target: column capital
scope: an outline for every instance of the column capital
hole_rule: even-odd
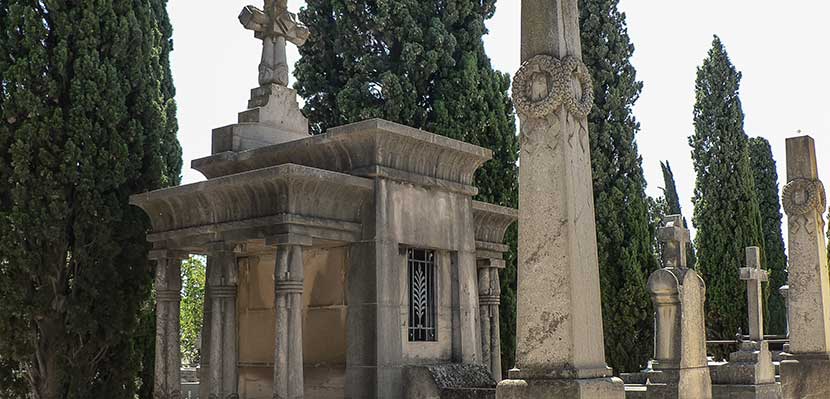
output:
[[[148,259],[153,261],[168,260],[182,260],[190,258],[190,253],[186,251],[179,250],[163,249],[154,249],[148,252]]]
[[[492,268],[497,269],[504,269],[506,266],[506,261],[502,259],[484,258],[480,258],[476,260],[476,264],[478,269]]]
[[[266,245],[271,246],[299,246],[308,247],[312,246],[313,242],[312,238],[310,236],[294,233],[286,233],[273,236],[266,239]]]

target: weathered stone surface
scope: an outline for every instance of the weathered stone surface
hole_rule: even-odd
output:
[[[763,341],[761,342],[743,342],[739,351],[730,354],[729,362],[721,365],[716,365],[710,366],[710,370],[713,384],[718,385],[759,385],[775,383],[775,372],[767,342]]]
[[[817,164],[814,140],[808,136],[787,139],[787,184],[783,191],[783,206],[788,218],[788,255],[789,259],[788,276],[788,317],[790,336],[789,352],[794,356],[790,359],[782,361],[780,367],[783,394],[785,398],[817,398],[830,397],[830,389],[827,383],[830,379],[830,280],[827,263],[823,213],[826,209],[825,192],[817,172]]]
[[[261,62],[259,66],[259,81],[260,85],[276,84],[284,86],[288,86],[288,68],[286,54],[286,40],[298,46],[302,46],[311,34],[309,30],[295,15],[287,10],[287,0],[265,0],[263,9],[261,10],[253,6],[245,6],[239,16],[239,21],[246,29],[254,31],[256,38],[263,40],[263,46]]]
[[[513,85],[521,127],[518,287],[518,305],[516,366],[510,373],[510,380],[502,381],[496,390],[499,399],[560,397],[567,398],[624,398],[623,382],[612,375],[605,362],[600,299],[596,233],[587,114],[592,102],[591,80],[582,61],[577,0],[522,0],[522,64]]]
[[[655,271],[649,278],[648,285],[655,311],[655,355],[652,363],[654,371],[647,373],[647,398],[680,398],[697,399],[712,398],[711,382],[706,355],[706,333],[704,315],[705,285],[701,277],[693,270],[686,268],[686,246],[690,234],[683,224],[682,216],[672,215],[664,218],[664,226],[660,230],[660,239],[663,243],[663,261],[668,267]]]
[[[778,399],[782,398],[781,384],[774,383],[761,385],[713,385],[713,399]]]
[[[782,361],[780,365],[782,378],[781,385],[784,398],[788,399],[821,398],[830,398],[830,371],[830,360],[826,357],[797,356],[793,359]]]
[[[404,398],[415,399],[495,399],[495,387],[496,383],[491,376],[488,369],[480,365],[470,364],[441,364],[443,365],[410,366],[404,367]]]
[[[238,114],[238,123],[231,125],[214,129],[212,135],[212,153],[216,154],[230,151],[235,152],[243,151],[292,141],[310,137],[308,130],[308,121],[301,113],[296,97],[296,92],[292,89],[277,85],[268,85],[251,90],[249,109]]]

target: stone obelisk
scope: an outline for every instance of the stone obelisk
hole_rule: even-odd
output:
[[[786,139],[787,163],[787,184],[783,191],[783,206],[788,218],[788,239],[789,274],[788,315],[790,335],[790,358],[781,362],[781,379],[784,398],[830,397],[830,341],[830,286],[825,239],[823,214],[826,210],[825,191],[817,173],[817,163],[814,140],[808,136]]]
[[[596,232],[587,115],[593,104],[592,84],[587,69],[582,62],[577,0],[522,0],[522,66],[514,80],[514,99],[521,121],[517,350],[515,367],[497,389],[498,399],[529,398],[562,398],[623,399],[624,390],[622,381],[613,377],[605,361],[597,253]]]

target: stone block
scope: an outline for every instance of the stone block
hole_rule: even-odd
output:
[[[551,398],[574,399],[625,399],[624,383],[621,379],[613,377],[606,378],[582,379],[536,379],[520,380],[514,379],[501,381],[497,387],[497,399],[546,399]]]
[[[818,356],[813,357],[809,356],[799,355],[787,360],[782,361],[780,365],[781,375],[781,385],[784,398],[792,399],[809,398],[830,398],[830,364],[830,360],[825,356],[820,357]]]
[[[404,368],[404,398],[419,399],[495,399],[495,389],[496,383],[485,366],[470,364],[444,364],[442,365],[418,366],[409,366]]]
[[[782,399],[781,384],[771,383],[770,384],[754,385],[713,385],[713,399]]]

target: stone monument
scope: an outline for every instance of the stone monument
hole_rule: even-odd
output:
[[[647,398],[672,399],[705,399],[712,398],[712,389],[706,354],[706,333],[704,315],[705,285],[701,277],[694,271],[687,267],[686,246],[690,239],[689,231],[684,227],[682,216],[672,215],[664,218],[664,226],[659,231],[659,238],[663,244],[663,261],[665,267],[652,273],[647,284],[655,310],[655,342],[653,370],[648,373],[647,390]]]
[[[624,383],[615,377],[605,362],[599,283],[595,220],[587,116],[593,104],[592,84],[587,68],[582,62],[577,0],[522,0],[522,66],[514,79],[513,94],[521,122],[517,345],[515,368],[509,371],[509,379],[498,384],[497,397],[501,399],[526,398],[567,398],[620,399],[624,397]]]
[[[740,278],[747,282],[748,317],[749,325],[749,340],[740,342],[738,351],[730,354],[729,362],[725,364],[712,366],[711,371],[713,383],[713,395],[716,399],[720,398],[727,399],[736,397],[750,399],[776,399],[781,397],[781,389],[775,380],[775,371],[767,341],[764,340],[763,299],[762,283],[768,281],[768,273],[761,268],[761,253],[759,247],[747,247],[746,252],[746,266],[740,270]]]
[[[289,74],[286,56],[286,43],[290,42],[301,47],[309,36],[309,30],[297,20],[297,16],[287,10],[287,0],[265,0],[265,8],[261,10],[253,6],[246,6],[239,16],[240,23],[247,29],[254,31],[255,37],[263,41],[262,57],[259,67],[259,87],[252,90],[247,110],[238,114],[238,123],[213,130],[212,150],[214,154],[230,151],[242,151],[309,137],[307,120],[300,111],[295,91],[287,87]]]
[[[823,214],[826,209],[825,191],[817,172],[817,163],[814,140],[808,136],[786,139],[787,159],[787,183],[783,191],[783,206],[788,218],[788,241],[789,273],[788,314],[790,342],[789,352],[792,356],[782,361],[781,366],[782,387],[785,398],[830,397],[830,307],[830,280],[828,270]]]

